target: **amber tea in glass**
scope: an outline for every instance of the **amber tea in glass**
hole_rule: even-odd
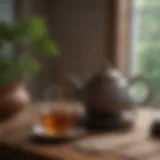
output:
[[[57,106],[52,109],[51,109],[46,112],[42,113],[41,118],[41,122],[44,127],[48,133],[55,134],[62,134],[66,132],[73,127],[74,127],[76,120],[77,114],[73,108],[69,106],[64,106],[66,107],[61,106]]]

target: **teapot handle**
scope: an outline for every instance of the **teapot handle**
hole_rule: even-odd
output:
[[[147,89],[147,95],[145,99],[144,97],[144,100],[138,102],[138,104],[143,105],[147,105],[151,104],[153,100],[155,97],[155,93],[151,86],[150,85],[146,77],[142,75],[137,75],[133,76],[131,79],[130,77],[129,84],[129,88],[130,88],[136,84],[141,83],[143,83]]]

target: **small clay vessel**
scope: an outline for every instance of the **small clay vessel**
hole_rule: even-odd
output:
[[[30,100],[29,94],[25,88],[24,85],[20,84],[16,84],[12,85],[2,86],[0,88],[0,122],[7,120],[13,116],[17,114],[16,113],[20,112],[23,108],[29,104]]]

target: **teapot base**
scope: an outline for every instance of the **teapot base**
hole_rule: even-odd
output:
[[[133,119],[131,120],[124,119],[121,113],[116,113],[104,112],[92,110],[88,110],[87,112],[87,116],[86,120],[85,127],[90,130],[94,130],[109,131],[119,131],[132,128],[134,124],[134,120]]]

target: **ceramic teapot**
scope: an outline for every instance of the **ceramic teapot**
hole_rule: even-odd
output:
[[[80,83],[77,78],[73,77],[70,78],[71,83],[73,88],[75,88],[76,94],[83,101],[85,105],[87,110],[94,110],[99,112],[100,111],[106,113],[120,113],[121,111],[128,110],[135,110],[135,108],[140,105],[138,104],[142,104],[146,105],[150,103],[153,97],[153,93],[151,88],[145,77],[138,75],[140,76],[133,76],[132,78],[128,79],[124,78],[121,73],[111,67],[110,65],[106,64],[105,66],[101,68],[98,72],[94,73],[84,84]],[[138,100],[132,96],[131,92],[136,85],[142,83],[146,91],[144,96],[140,91],[138,94],[140,93],[141,98],[142,99]]]

